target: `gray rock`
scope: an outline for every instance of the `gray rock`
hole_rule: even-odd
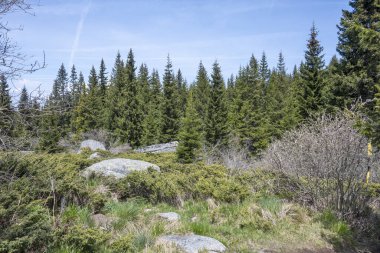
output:
[[[125,153],[133,149],[131,147],[129,144],[123,144],[115,147],[111,147],[109,151],[113,154],[118,154]]]
[[[81,153],[81,150],[85,148],[87,148],[91,150],[91,151],[102,150],[106,150],[105,145],[102,143],[98,141],[89,139],[90,140],[86,140],[81,143],[80,146],[78,153]]]
[[[178,141],[174,141],[169,143],[157,144],[140,148],[135,150],[136,152],[143,153],[160,153],[175,152],[178,145]]]
[[[226,247],[222,243],[215,239],[208,237],[196,235],[170,235],[166,236],[158,237],[157,243],[160,244],[171,245],[171,243],[186,253],[197,253],[203,250],[207,250],[208,252],[215,253],[226,252]]]
[[[115,220],[115,218],[106,216],[102,214],[95,214],[91,216],[92,221],[93,221],[95,226],[107,230],[111,228],[112,228],[112,222],[116,221]]]
[[[155,170],[160,171],[160,169],[157,165],[143,161],[137,160],[128,159],[120,158],[116,158],[114,159],[104,160],[100,162],[96,163],[85,169],[82,173],[83,177],[89,178],[93,174],[108,176],[113,176],[117,178],[121,178],[126,176],[134,171],[143,171],[151,168]]]
[[[102,156],[100,153],[96,152],[92,154],[89,156],[89,159],[95,159],[103,157]]]
[[[158,216],[167,220],[168,221],[172,222],[177,221],[180,219],[180,215],[174,212],[168,212],[164,213],[158,213]]]

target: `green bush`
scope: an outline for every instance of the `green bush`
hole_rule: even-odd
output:
[[[130,235],[126,236],[124,236],[119,238],[113,242],[111,243],[110,248],[112,252],[117,253],[125,253],[136,252],[136,248],[134,246],[133,241],[134,243],[134,238]]]
[[[7,226],[2,229],[0,234],[0,252],[20,252],[43,251],[53,239],[52,228],[52,221],[47,209],[42,206],[40,202],[31,202],[31,203],[7,209],[7,212],[3,212],[2,214],[9,219],[7,223]]]
[[[110,238],[109,234],[99,229],[93,228],[86,228],[80,225],[76,225],[69,228],[65,232],[63,236],[58,239],[61,244],[70,246],[82,252],[98,252],[102,245],[107,242]]]
[[[249,194],[249,189],[247,185],[238,181],[232,176],[228,175],[227,171],[224,167],[215,165],[209,166],[201,164],[181,165],[177,164],[173,164],[168,168],[164,168],[161,173],[156,171],[144,172],[136,172],[132,173],[118,183],[115,187],[119,194],[122,198],[143,197],[154,203],[161,202],[165,202],[174,205],[180,205],[182,200],[189,199],[205,199],[211,197],[218,201],[231,202],[239,202],[245,199]]]

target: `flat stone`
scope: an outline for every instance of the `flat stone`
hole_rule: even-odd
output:
[[[186,253],[197,253],[203,250],[206,250],[211,253],[220,253],[226,251],[226,248],[222,243],[217,240],[213,238],[204,236],[196,235],[170,235],[166,236],[158,237],[157,244],[174,245]]]
[[[167,212],[165,213],[158,213],[158,216],[172,222],[177,221],[180,219],[180,215],[178,213],[172,212]]]
[[[149,167],[157,171],[160,171],[160,168],[156,165],[148,162],[137,160],[118,158],[112,159],[104,160],[100,162],[96,163],[85,169],[81,174],[88,179],[92,174],[107,176],[113,176],[117,178],[122,178],[134,171],[146,171]]]

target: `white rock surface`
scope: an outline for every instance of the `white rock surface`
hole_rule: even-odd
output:
[[[102,150],[106,150],[105,145],[102,143],[98,141],[89,139],[90,140],[86,140],[82,142],[81,141],[80,147],[78,153],[81,153],[82,149],[87,148],[91,150],[91,151]]]
[[[143,171],[151,168],[160,172],[160,168],[156,165],[148,162],[137,160],[128,159],[120,158],[116,158],[114,159],[104,160],[100,162],[96,163],[85,169],[82,173],[83,177],[89,178],[93,174],[108,176],[113,176],[117,178],[121,178],[126,176],[134,171]]]
[[[143,153],[160,153],[175,152],[178,145],[178,141],[172,141],[174,142],[159,144],[153,145],[140,148],[135,150],[136,152]]]
[[[172,212],[167,212],[165,213],[158,213],[158,216],[171,222],[178,221],[180,219],[180,215],[178,213]]]
[[[183,251],[187,253],[197,253],[203,250],[206,250],[211,253],[220,253],[226,251],[226,247],[220,242],[216,239],[204,236],[194,235],[170,235],[166,236],[158,237],[157,244],[171,245],[172,244],[176,246]]]

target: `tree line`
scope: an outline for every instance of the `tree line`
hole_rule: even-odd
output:
[[[113,139],[121,143],[129,143],[132,147],[179,140],[178,156],[180,160],[187,162],[197,158],[197,152],[201,146],[227,146],[232,136],[237,137],[240,143],[255,154],[265,149],[272,140],[281,137],[284,132],[298,126],[304,121],[323,113],[334,113],[338,111],[354,108],[366,115],[367,119],[362,128],[375,144],[380,144],[380,8],[375,1],[354,0],[350,2],[352,10],[344,10],[338,29],[338,40],[337,51],[339,55],[334,57],[326,64],[322,46],[319,40],[316,25],[312,25],[306,47],[304,60],[291,71],[287,71],[283,52],[279,53],[277,66],[270,69],[264,52],[259,59],[252,55],[247,65],[240,68],[237,74],[224,79],[219,63],[215,61],[210,71],[200,61],[196,78],[192,83],[187,83],[180,69],[175,70],[169,55],[162,79],[156,69],[149,71],[147,64],[136,65],[134,54],[131,48],[125,61],[118,52],[110,76],[102,59],[98,71],[93,65],[87,81],[74,65],[68,73],[63,64],[59,69],[50,95],[43,104],[30,97],[26,89],[22,90],[17,109],[13,106],[9,93],[9,87],[4,76],[0,80],[1,135],[16,136],[30,135],[39,137],[38,149],[53,152],[58,150],[58,141],[71,133],[81,134],[94,129],[104,129],[111,133]],[[28,124],[21,125],[13,124],[15,117],[22,117]]]

